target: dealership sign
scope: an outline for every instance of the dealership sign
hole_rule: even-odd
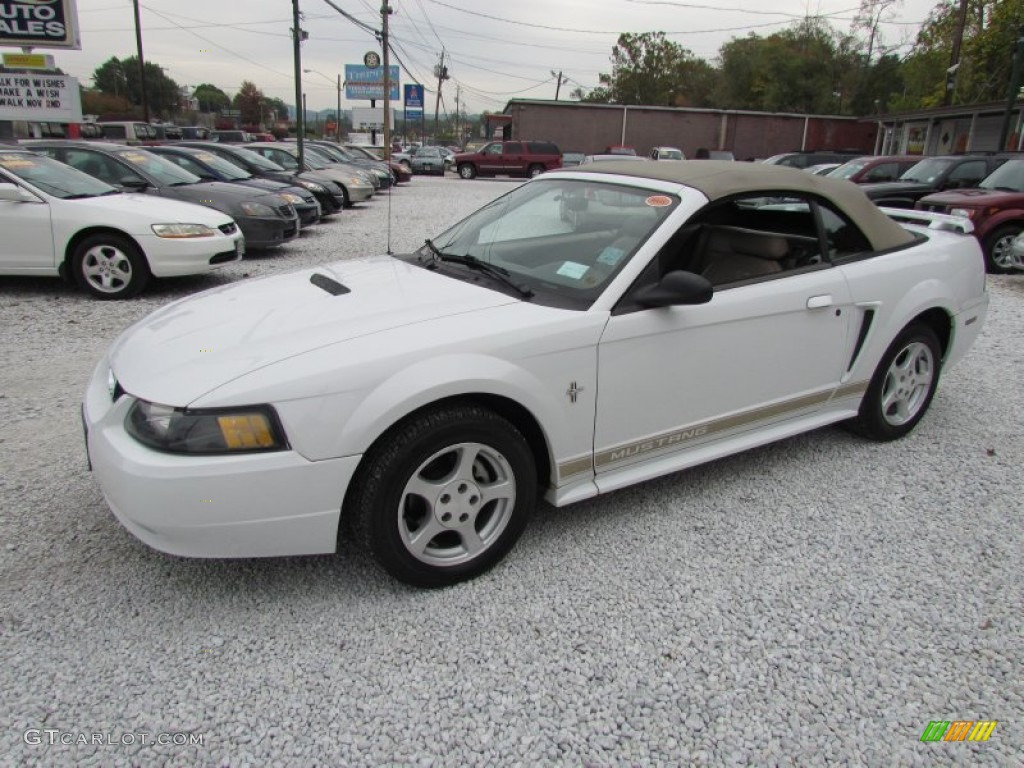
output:
[[[404,87],[405,115],[405,120],[418,120],[423,118],[424,92],[424,86],[420,84],[406,84]]]
[[[82,110],[78,79],[64,75],[46,75],[7,73],[0,73],[0,120],[13,121],[78,123],[82,121]]]
[[[54,48],[81,49],[75,0],[0,0],[0,46],[31,48]]]
[[[371,68],[364,65],[345,64],[345,98],[351,100],[375,100],[384,98],[383,77],[383,67],[377,67]],[[399,67],[392,64],[389,68],[389,99],[396,102],[399,98]]]

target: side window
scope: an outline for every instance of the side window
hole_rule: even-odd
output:
[[[896,179],[898,175],[898,169],[896,163],[882,163],[872,168],[865,173],[864,180],[867,182],[877,182],[892,181]]]
[[[492,143],[487,146],[482,150],[482,154],[489,155],[500,155],[502,152],[502,143]]]
[[[813,205],[808,199],[798,196],[750,195],[732,199],[708,207],[683,227],[659,256],[660,273],[681,269],[705,276],[714,286],[727,286],[760,279],[768,279],[823,264]]]
[[[298,168],[298,161],[288,153],[281,151],[272,149],[267,151],[264,156],[276,163],[289,170],[293,170]]]
[[[523,150],[522,144],[519,142],[508,142],[505,146],[504,154],[517,155],[522,154]]]
[[[103,154],[85,150],[66,149],[64,162],[79,170],[114,186],[120,186],[125,180],[136,181],[144,181],[141,177],[119,163]]]
[[[834,260],[860,253],[871,251],[870,243],[861,231],[855,225],[839,212],[820,202],[818,206],[825,232],[829,259]]]
[[[987,167],[984,160],[977,160],[962,163],[955,168],[950,174],[948,178],[948,185],[954,187],[967,187],[974,186],[978,183],[987,175],[986,171]]]

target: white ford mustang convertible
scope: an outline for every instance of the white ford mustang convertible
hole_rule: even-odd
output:
[[[499,561],[515,543],[540,497],[560,506],[839,421],[870,439],[889,440],[908,434],[927,411],[943,370],[965,355],[983,325],[989,300],[978,242],[938,214],[898,212],[921,221],[898,224],[849,183],[772,166],[718,162],[646,163],[632,160],[544,174],[490,203],[410,254],[367,258],[219,288],[168,305],[126,330],[100,362],[86,392],[83,413],[89,457],[106,500],[124,526],[146,543],[165,552],[194,557],[245,557],[334,552],[340,537],[353,536],[393,577],[418,586],[440,586],[473,577]]]

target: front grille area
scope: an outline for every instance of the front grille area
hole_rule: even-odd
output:
[[[295,215],[294,207],[290,204],[279,206],[278,210],[281,215],[286,218],[289,218]]]
[[[919,210],[923,210],[927,212],[940,213],[948,213],[946,206],[939,204],[932,204],[918,203]]]
[[[237,225],[233,222],[218,226],[219,230],[226,235],[234,234],[237,230]]]
[[[212,265],[230,262],[237,259],[237,252],[234,250],[219,253],[210,258],[209,264]]]

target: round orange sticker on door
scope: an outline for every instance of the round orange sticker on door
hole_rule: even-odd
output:
[[[646,205],[653,207],[666,207],[672,205],[672,200],[670,197],[662,195],[653,195],[646,198]]]

